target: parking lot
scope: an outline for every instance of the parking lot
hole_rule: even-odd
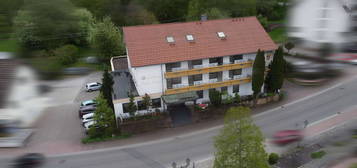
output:
[[[93,99],[98,95],[99,91],[87,92],[85,90],[85,84],[91,82],[101,82],[102,74],[97,72],[83,77],[75,77],[59,81],[47,83],[53,89],[46,95],[51,99],[50,107],[44,110],[43,114],[35,125],[35,132],[29,140],[25,149],[26,150],[34,152],[39,152],[47,154],[53,154],[73,151],[79,148],[86,148],[81,144],[81,140],[85,135],[85,131],[81,124],[82,123],[78,116],[79,104],[83,101]],[[0,149],[0,153],[3,150],[10,150],[8,149]]]

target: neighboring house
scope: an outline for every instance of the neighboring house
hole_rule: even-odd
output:
[[[20,127],[30,127],[34,125],[32,125],[40,115],[42,111],[46,104],[47,99],[40,97],[38,83],[34,71],[17,60],[5,58],[6,59],[0,59],[0,123],[6,120],[11,120],[16,121],[16,125]]]
[[[312,48],[317,48],[321,47],[321,44],[328,43],[333,45],[337,49],[343,47],[347,43],[351,42],[351,40],[355,40],[357,36],[351,37],[351,28],[353,27],[352,16],[352,12],[353,0],[295,0],[290,10],[290,15],[288,19],[288,36],[292,39],[294,39],[299,45],[299,41],[303,47]]]
[[[115,79],[113,100],[116,116],[120,118],[130,117],[126,109],[129,101],[127,92],[131,92],[136,96],[135,100],[138,106],[138,110],[137,114],[144,114],[148,112],[142,106],[142,97],[147,93],[152,99],[152,108],[149,112],[155,111],[155,109],[163,110],[168,108],[172,105],[183,104],[190,102],[200,103],[209,101],[209,89],[215,89],[226,92],[233,96],[237,93],[241,96],[251,95],[253,93],[251,83],[252,65],[258,49],[266,51],[266,59],[267,63],[272,60],[272,53],[277,47],[255,17],[246,17],[242,18],[189,22],[126,27],[123,28],[124,36],[124,40],[126,45],[127,57],[114,57],[111,61],[114,80]]]

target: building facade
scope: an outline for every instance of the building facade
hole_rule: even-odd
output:
[[[273,52],[277,47],[268,35],[255,17],[247,17],[243,18],[239,18],[193,22],[124,27],[124,36],[127,52],[127,57],[114,58],[111,60],[113,73],[123,73],[125,70],[130,78],[126,83],[130,83],[130,86],[125,88],[136,95],[135,100],[138,106],[138,110],[137,114],[143,114],[154,111],[162,110],[166,109],[168,105],[172,104],[189,102],[200,103],[209,102],[209,90],[215,89],[233,96],[238,93],[240,96],[253,95],[251,84],[252,66],[255,59],[256,53],[259,49],[266,51],[266,65],[271,61]],[[126,109],[130,99],[124,95],[123,97],[114,95],[114,102],[116,116],[120,118],[125,118],[130,116]],[[147,93],[152,99],[152,110],[147,110],[143,108],[142,97]],[[119,94],[120,86],[114,85],[115,93]],[[118,65],[124,65],[126,61],[128,64],[118,68]],[[125,80],[118,80],[119,83]]]

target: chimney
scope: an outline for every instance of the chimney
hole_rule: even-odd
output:
[[[206,14],[202,14],[201,17],[201,21],[204,22],[202,21],[207,21],[208,19],[207,15]]]

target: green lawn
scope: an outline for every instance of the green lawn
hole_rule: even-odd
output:
[[[10,39],[6,40],[0,40],[0,52],[16,52],[18,48],[18,47],[17,43],[15,39]]]
[[[286,41],[287,39],[286,32],[284,27],[279,27],[281,28],[277,28],[270,32],[269,33],[270,36],[274,42],[278,43],[282,43]]]

